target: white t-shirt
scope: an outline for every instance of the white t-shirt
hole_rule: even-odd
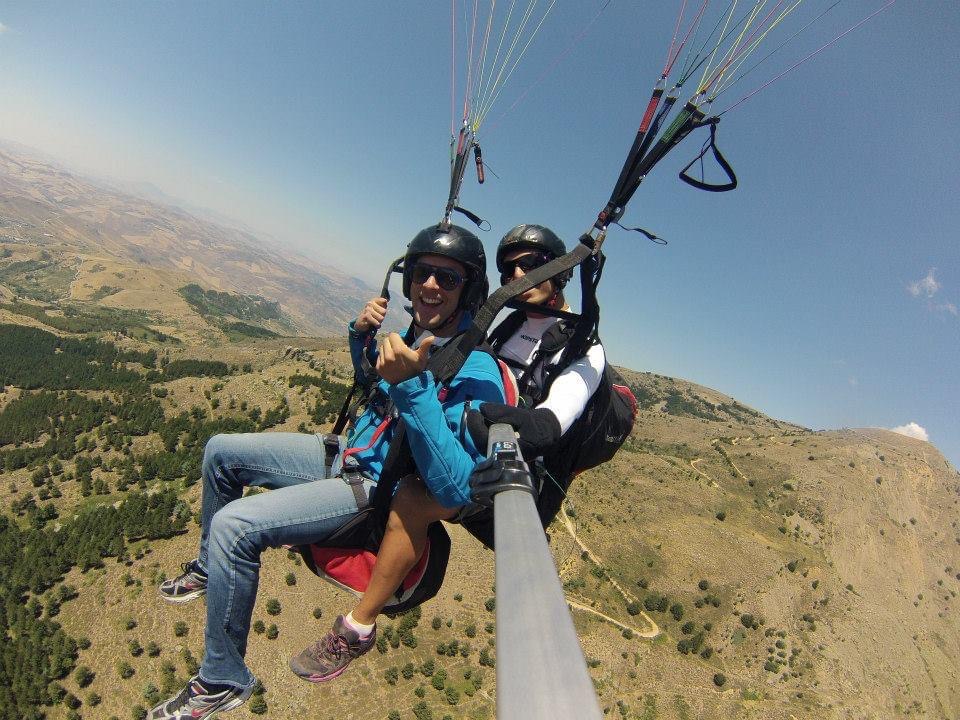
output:
[[[557,376],[551,385],[549,395],[536,407],[549,409],[559,419],[561,434],[566,433],[583,412],[588,402],[598,387],[605,365],[605,354],[601,344],[592,345],[586,355],[573,363]],[[541,318],[527,318],[521,327],[498,351],[499,356],[526,366],[530,364],[540,346],[544,333],[559,320],[550,316]],[[536,388],[542,387],[544,366],[560,361],[561,352],[541,363],[530,380],[531,387]],[[511,368],[518,379],[523,373],[523,369]]]

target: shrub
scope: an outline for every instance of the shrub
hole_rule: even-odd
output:
[[[92,682],[95,677],[95,673],[87,666],[78,666],[74,673],[74,677],[77,683],[78,687],[83,688],[87,687]]]
[[[434,616],[431,622],[431,627],[436,631],[440,630],[442,623],[442,619],[438,616]]]
[[[268,708],[262,694],[256,694],[251,699],[248,707],[250,712],[254,714],[261,715],[265,714],[267,712]]]
[[[270,598],[266,604],[266,611],[269,615],[273,616],[280,615],[282,608],[279,600],[275,598]]]
[[[177,621],[174,625],[174,633],[176,637],[183,637],[188,634],[189,628],[186,622],[182,621]]]
[[[726,512],[722,510],[718,512],[717,512],[715,516],[717,520],[722,521],[724,521],[726,517]]]
[[[421,701],[412,708],[413,713],[416,720],[433,720],[433,716],[432,712],[425,702]]]
[[[704,591],[708,590],[710,586],[709,581],[705,579],[701,579],[698,584],[699,590]]]
[[[692,621],[688,621],[681,626],[681,632],[685,634],[691,634],[695,627],[695,623]]]
[[[287,586],[295,586],[297,581],[296,580],[296,575],[292,572],[288,572],[285,577],[285,582]]]
[[[684,608],[682,604],[678,603],[674,603],[669,609],[673,617],[676,621],[680,621],[684,615]]]
[[[628,603],[626,607],[628,613],[632,616],[638,615],[641,611],[641,604],[637,601],[633,601]]]
[[[315,619],[319,619],[321,618],[323,613],[322,608],[318,607],[315,607],[312,612],[312,614]]]
[[[756,628],[756,622],[753,615],[748,613],[745,613],[740,616],[740,620],[744,627],[751,629]]]
[[[156,685],[152,683],[148,683],[144,688],[143,695],[144,699],[151,705],[155,705],[160,702],[160,692]]]
[[[135,671],[129,663],[125,661],[121,661],[116,664],[116,669],[119,676],[123,679],[127,679],[133,676]]]
[[[254,622],[253,627],[254,632],[258,634],[263,634],[266,629],[265,623],[259,619]]]
[[[279,634],[279,630],[276,624],[271,624],[267,629],[266,633],[266,637],[271,640],[273,640],[277,638]]]
[[[398,667],[394,666],[387,669],[384,673],[384,677],[389,685],[394,686],[397,684],[399,677]]]
[[[714,684],[718,687],[722,687],[726,682],[726,677],[721,673],[716,673],[713,677]]]

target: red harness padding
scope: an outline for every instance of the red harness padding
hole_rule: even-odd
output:
[[[334,585],[359,597],[365,592],[368,586],[376,560],[378,548],[369,543],[362,547],[346,547],[340,544],[336,547],[326,547],[315,545],[299,546],[294,549],[300,552],[307,567],[317,575]],[[451,544],[448,534],[439,521],[429,527],[425,550],[416,565],[404,579],[382,611],[389,614],[404,612],[434,597],[442,585],[449,557]]]

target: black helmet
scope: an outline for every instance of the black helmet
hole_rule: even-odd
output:
[[[503,269],[503,260],[505,255],[515,250],[526,249],[538,250],[555,258],[562,256],[567,252],[564,242],[550,229],[540,225],[530,224],[521,224],[508,231],[503,237],[497,249],[496,260],[497,269],[502,275]],[[567,270],[552,278],[557,284],[561,290],[572,276],[572,270]]]
[[[459,308],[472,312],[487,299],[488,283],[486,273],[486,258],[482,244],[478,237],[462,227],[450,224],[430,226],[420,231],[408,245],[404,259],[403,292],[405,298],[410,299],[411,277],[412,269],[417,258],[423,255],[440,255],[456,260],[464,266],[467,278],[460,297]]]

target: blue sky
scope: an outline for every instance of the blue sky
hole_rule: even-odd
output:
[[[635,234],[614,229],[605,246],[609,261],[601,292],[603,337],[613,362],[712,386],[775,416],[816,428],[919,425],[955,465],[959,465],[960,261],[956,118],[960,116],[960,71],[955,59],[960,10],[955,4],[900,2],[723,118],[717,140],[741,179],[736,192],[713,195],[680,184],[675,173],[698,152],[700,139],[691,137],[649,175],[623,220],[644,226],[670,240],[663,248]],[[450,122],[450,4],[441,3],[185,3],[17,2],[0,3],[0,137],[27,143],[92,173],[152,182],[170,194],[236,217],[252,227],[378,285],[387,258],[395,256],[418,229],[439,219],[447,193]],[[484,241],[491,253],[503,231],[520,222],[545,223],[571,242],[591,225],[610,192],[664,58],[680,2],[612,2],[554,70],[551,66],[605,4],[604,0],[558,1],[480,131],[489,182],[479,187],[469,170],[460,201],[490,222]],[[884,4],[881,0],[848,0],[742,82],[744,93]],[[808,0],[784,25],[786,38],[829,2]]]

